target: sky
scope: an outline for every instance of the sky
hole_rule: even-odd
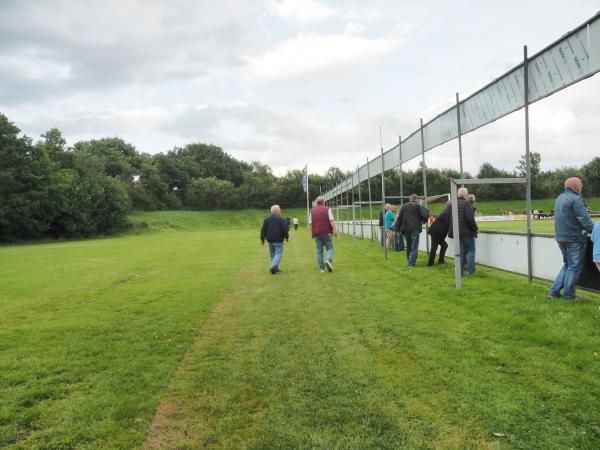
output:
[[[322,173],[332,165],[350,171],[380,153],[380,126],[384,151],[418,128],[420,117],[427,121],[454,104],[456,91],[463,98],[521,62],[525,43],[532,55],[594,15],[600,6],[596,0],[493,1],[447,0],[398,1],[236,0],[100,0],[0,0],[0,110],[24,132],[35,139],[52,127],[60,128],[69,145],[81,140],[119,136],[142,152],[155,154],[194,142],[215,144],[234,157],[249,162],[256,160],[270,165],[277,175],[309,165],[309,171]],[[600,75],[596,75],[537,103],[530,107],[531,150],[541,153],[543,170],[583,164],[600,153]],[[484,161],[512,171],[525,151],[524,116],[522,110],[463,137],[464,168],[474,175]],[[458,168],[458,144],[455,140],[426,153],[427,166]],[[417,159],[407,163],[407,169],[417,167]]]

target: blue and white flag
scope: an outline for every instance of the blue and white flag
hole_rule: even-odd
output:
[[[302,172],[302,179],[301,179],[303,190],[306,194],[307,193],[308,187],[308,178],[307,165],[306,165]]]

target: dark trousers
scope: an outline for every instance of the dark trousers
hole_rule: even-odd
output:
[[[445,253],[448,247],[448,245],[445,240],[445,238],[435,234],[430,234],[431,238],[431,246],[429,256],[428,265],[430,266],[434,265],[435,258],[438,245],[440,246],[440,250],[438,262],[443,263],[444,261]]]
[[[408,263],[409,266],[415,266],[417,257],[419,244],[420,230],[411,230],[409,231],[404,231],[403,233],[406,240],[406,247]]]

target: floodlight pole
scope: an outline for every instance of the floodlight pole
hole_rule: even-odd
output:
[[[455,181],[451,179],[451,184],[452,220],[454,252],[455,281],[456,289],[461,289],[462,285],[461,273],[460,250],[459,220],[458,216],[457,185]]]
[[[381,161],[381,183],[382,201],[383,221],[383,226],[381,229],[382,237],[381,237],[383,245],[384,251],[384,259],[388,260],[387,259],[387,237],[385,231],[386,231],[385,224],[385,181],[384,174],[385,170],[384,165],[384,158],[382,142],[382,128],[380,124],[380,139]]]
[[[362,206],[361,188],[360,171],[360,166],[357,166],[358,186],[359,206],[360,223],[361,235],[361,239],[364,239],[363,223]]]
[[[373,231],[373,226],[372,221],[373,223],[372,208],[371,186],[370,177],[370,167],[369,160],[367,157],[367,173],[368,189],[369,207],[370,223],[371,239],[372,241],[374,236]]]
[[[403,204],[403,200],[404,196],[403,193],[403,179],[402,158],[402,153],[401,144],[402,142],[400,134],[399,136],[399,142],[398,146],[399,154],[399,173],[400,195],[400,206],[404,205]]]
[[[532,271],[532,246],[531,223],[531,178],[530,155],[529,122],[529,84],[528,65],[527,44],[524,47],[524,61],[523,65],[524,69],[524,99],[525,121],[525,135],[526,157],[526,197],[527,229],[527,244],[528,266],[528,279],[531,283],[533,278]]]
[[[460,115],[460,106],[459,95],[457,91],[456,96],[457,119],[458,141],[459,151],[460,173],[460,178],[464,178],[463,167],[462,144],[461,118]]]
[[[423,181],[423,185],[425,201],[425,208],[427,208],[427,180],[425,160],[424,132],[423,125],[423,120],[421,117],[420,122],[421,145],[422,149],[422,161]],[[429,254],[429,236],[426,231],[426,245],[427,254]],[[428,232],[428,219],[425,225]]]

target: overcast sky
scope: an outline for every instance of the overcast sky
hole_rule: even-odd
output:
[[[532,55],[594,15],[600,6],[597,0],[482,1],[458,0],[423,1],[209,0],[130,0],[68,1],[0,0],[0,110],[28,135],[35,138],[52,127],[59,127],[70,145],[82,139],[119,136],[147,153],[164,152],[193,141],[216,144],[240,160],[266,162],[279,174],[308,165],[312,171],[322,172],[331,165],[350,170],[379,153],[379,125],[383,127],[383,149],[396,145],[399,134],[406,135],[418,128],[420,117],[427,121],[454,103],[455,91],[464,97],[521,62],[524,43]],[[541,152],[543,169],[582,164],[600,153],[600,74],[531,106],[531,150]],[[521,111],[464,137],[465,168],[474,174],[483,161],[513,170],[524,150],[524,119]],[[427,164],[433,167],[458,167],[456,141],[427,152]]]

